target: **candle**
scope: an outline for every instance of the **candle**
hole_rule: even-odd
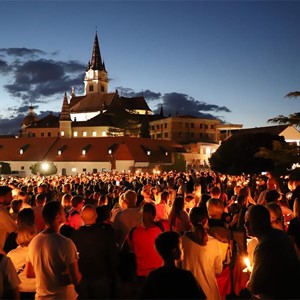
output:
[[[252,272],[252,267],[250,263],[250,259],[247,257],[244,258],[244,262],[246,266],[246,268],[242,270],[244,271],[242,272]]]

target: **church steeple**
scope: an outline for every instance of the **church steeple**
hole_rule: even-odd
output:
[[[65,91],[63,102],[62,108],[61,112],[60,117],[59,119],[65,121],[70,121],[71,119],[70,113],[70,109],[68,101],[66,92]]]
[[[95,70],[102,71],[102,70],[106,72],[104,62],[102,61],[100,49],[99,45],[97,32],[96,31],[94,42],[92,56],[91,62],[89,68]]]
[[[88,67],[84,81],[85,85],[85,94],[89,94],[94,93],[99,94],[108,92],[108,79],[107,72],[106,70],[104,61],[102,59],[99,44],[97,30],[96,32],[93,46],[92,57],[90,63],[89,61]]]
[[[72,123],[70,113],[70,109],[68,101],[66,92],[65,91],[63,102],[61,113],[59,119],[59,127],[60,135],[61,137],[70,138],[72,137]]]

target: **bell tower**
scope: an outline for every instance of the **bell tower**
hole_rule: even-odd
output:
[[[107,93],[108,91],[108,81],[107,70],[106,72],[104,61],[102,61],[99,44],[98,40],[97,31],[96,31],[93,48],[92,56],[91,60],[88,64],[88,66],[84,80],[85,88],[85,93],[86,95],[92,93],[100,94],[101,93]]]

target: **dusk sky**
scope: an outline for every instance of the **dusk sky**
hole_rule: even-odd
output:
[[[119,90],[121,94],[127,96],[143,94],[151,108],[155,111],[162,105],[166,114],[192,114],[196,116],[215,116],[228,123],[243,124],[245,128],[273,125],[266,120],[279,115],[287,115],[300,111],[300,99],[288,100],[283,97],[289,92],[300,90],[300,1],[294,1],[70,1],[2,1],[0,8],[0,134],[13,132],[27,113],[29,104],[34,105],[36,114],[41,116],[51,111],[58,113],[61,109],[64,91],[70,96],[71,87],[75,88],[76,95],[82,95],[84,72],[91,57],[94,38],[97,29],[101,52],[110,79],[109,91]]]

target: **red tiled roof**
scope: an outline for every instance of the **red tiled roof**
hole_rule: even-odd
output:
[[[109,161],[110,157],[108,150],[113,148],[113,155],[116,160],[134,160],[137,162],[152,162],[171,163],[171,152],[186,152],[182,145],[166,140],[157,140],[141,138],[123,137],[78,138],[53,138],[0,138],[0,161],[39,161],[44,160],[61,162],[68,161],[96,161]],[[19,151],[23,147],[25,152],[21,155]],[[81,154],[83,149],[86,149],[86,155]],[[147,155],[147,150],[151,151],[151,155]],[[59,150],[62,151],[61,155],[57,155]],[[164,154],[168,151],[168,155]]]
[[[92,112],[99,111],[105,109],[105,107],[110,105],[113,99],[116,95],[116,93],[105,93],[101,94],[88,94],[84,96],[72,97],[70,103],[70,112],[73,113],[88,112]]]

